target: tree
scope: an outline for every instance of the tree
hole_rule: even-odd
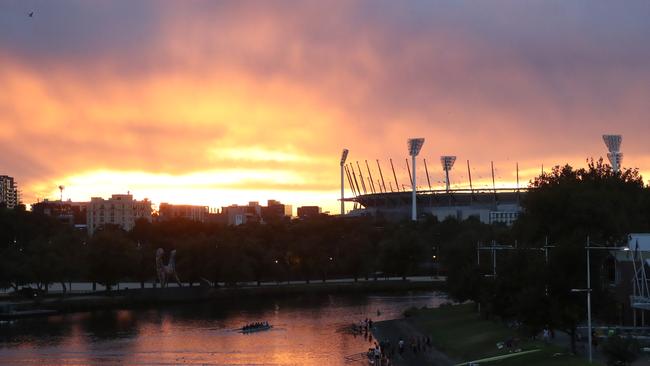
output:
[[[607,359],[607,365],[629,365],[637,359],[640,349],[639,343],[636,339],[629,337],[620,337],[618,334],[607,338],[602,347],[602,352]]]
[[[125,232],[117,228],[107,227],[105,229],[96,233],[89,242],[89,276],[92,280],[105,286],[108,290],[120,281],[132,275],[138,261],[137,249],[136,244],[127,237]]]

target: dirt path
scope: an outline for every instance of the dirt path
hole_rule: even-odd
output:
[[[422,338],[423,334],[405,320],[399,319],[394,320],[375,322],[372,331],[373,335],[377,341],[389,341],[393,350],[392,363],[396,366],[450,366],[455,364],[444,354],[432,347],[427,347],[422,345],[420,351],[414,352],[411,346],[411,341],[412,337]],[[404,353],[400,354],[397,346],[400,339],[405,341]]]

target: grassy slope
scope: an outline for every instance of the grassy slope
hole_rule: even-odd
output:
[[[452,357],[460,360],[467,361],[505,354],[507,350],[497,350],[496,343],[504,341],[514,334],[513,330],[500,323],[481,319],[471,304],[419,310],[409,320],[425,334],[430,335],[435,346]],[[589,365],[582,358],[566,355],[566,350],[556,346],[550,346],[538,341],[526,341],[521,340],[519,347],[523,350],[542,348],[541,352],[488,363],[492,365],[524,365],[528,366],[543,365]],[[556,353],[565,353],[561,356],[552,356]]]

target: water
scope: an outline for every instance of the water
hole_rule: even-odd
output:
[[[401,317],[403,310],[412,306],[436,306],[445,301],[444,297],[432,292],[360,295],[315,295],[278,298],[267,298],[235,303],[210,303],[172,306],[159,309],[98,311],[54,316],[38,319],[26,319],[0,325],[0,364],[50,364],[79,365],[111,363],[160,365],[181,364],[248,365],[345,365],[344,356],[366,351],[372,344],[368,340],[338,331],[339,327],[370,317],[375,321]],[[246,322],[266,320],[275,326],[272,330],[244,335],[233,330]],[[377,310],[381,310],[381,316],[377,316]]]

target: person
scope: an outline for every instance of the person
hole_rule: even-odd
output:
[[[549,342],[550,336],[550,332],[548,326],[544,326],[546,327],[543,330],[543,340],[545,344],[548,344]]]
[[[400,338],[398,342],[398,350],[399,354],[402,354],[404,350],[404,340]]]
[[[592,331],[592,345],[594,349],[597,349],[598,345],[598,340],[596,330]]]

